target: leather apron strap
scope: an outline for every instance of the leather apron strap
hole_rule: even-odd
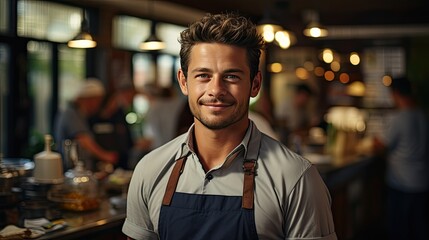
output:
[[[254,184],[255,172],[256,160],[245,160],[243,163],[244,177],[242,203],[242,208],[247,209],[253,209],[254,205]],[[162,203],[165,206],[169,206],[171,203],[173,195],[176,190],[177,184],[181,174],[183,171],[185,163],[187,159],[187,156],[185,156],[176,161],[175,165],[169,178],[164,196]]]
[[[171,202],[173,195],[176,190],[177,184],[180,176],[183,171],[184,166],[187,158],[187,156],[185,156],[176,161],[176,162],[168,181],[167,185],[162,204],[168,206],[172,203]]]
[[[243,164],[244,176],[243,190],[242,203],[242,208],[247,209],[253,209],[254,205],[254,190],[255,170],[256,160],[244,160]]]

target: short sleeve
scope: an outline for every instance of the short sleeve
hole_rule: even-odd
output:
[[[142,164],[142,160],[137,165],[134,171],[130,184],[128,192],[127,201],[127,216],[124,223],[122,230],[124,234],[131,238],[138,240],[142,239],[147,240],[158,239],[158,236],[154,229],[153,225],[151,221],[148,207],[147,200],[143,198],[142,188],[143,182],[142,174],[137,174],[141,172]]]
[[[316,168],[312,165],[302,176],[290,194],[287,199],[288,203],[287,204],[288,208],[286,212],[285,221],[286,239],[317,239],[332,240],[337,239],[335,232],[331,208],[331,198],[328,190]]]

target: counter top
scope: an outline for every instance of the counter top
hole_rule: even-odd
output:
[[[110,203],[108,198],[104,198],[102,202],[99,209],[86,212],[73,212],[67,211],[63,213],[63,219],[67,222],[68,226],[64,229],[48,233],[36,239],[44,240],[45,239],[59,239],[63,240],[70,239],[79,239],[83,236],[94,234],[98,232],[104,231],[113,227],[117,227],[121,228],[124,221],[126,215],[125,208],[121,209],[114,209]]]
[[[68,225],[66,228],[47,233],[37,239],[43,240],[50,239],[59,239],[63,240],[74,239],[126,239],[126,237],[121,231],[123,223],[126,217],[126,211],[125,207],[121,208],[116,208],[111,204],[110,199],[106,196],[102,201],[98,209],[89,211],[82,212],[62,211],[61,215]],[[328,188],[332,191],[342,188],[355,178],[367,173],[372,167],[374,163],[378,162],[374,157],[366,156],[349,156],[349,160],[338,161],[334,161],[319,163],[314,163],[325,182]]]
[[[106,197],[101,200],[99,208],[92,210],[79,212],[62,210],[52,210],[55,211],[60,211],[60,219],[65,221],[68,225],[64,228],[60,229],[45,233],[45,234],[37,238],[37,240],[58,239],[64,240],[77,239],[81,240],[82,239],[104,239],[102,240],[111,239],[126,239],[126,236],[121,232],[122,226],[126,216],[126,207],[118,208],[111,204],[110,198]],[[2,216],[7,218],[7,225],[16,225],[19,227],[23,227],[23,217],[26,213],[21,210],[18,210],[19,206],[7,210],[3,209]]]
[[[352,156],[349,160],[340,162],[336,162],[327,164],[315,164],[325,182],[325,183],[329,189],[334,189],[346,183],[352,179],[365,173],[373,164],[377,164],[377,158],[370,156]]]

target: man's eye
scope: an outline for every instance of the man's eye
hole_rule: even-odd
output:
[[[207,74],[200,74],[195,77],[198,79],[208,79],[209,77],[209,75]]]
[[[229,81],[238,81],[239,79],[239,77],[235,75],[226,75],[224,78]]]

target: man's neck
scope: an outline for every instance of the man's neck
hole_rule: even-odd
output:
[[[224,129],[216,130],[212,130],[205,127],[200,122],[196,122],[194,130],[194,146],[203,167],[207,171],[213,168],[222,164],[225,160],[229,153],[236,147],[240,144],[246,132],[248,126],[238,126],[234,125]]]

